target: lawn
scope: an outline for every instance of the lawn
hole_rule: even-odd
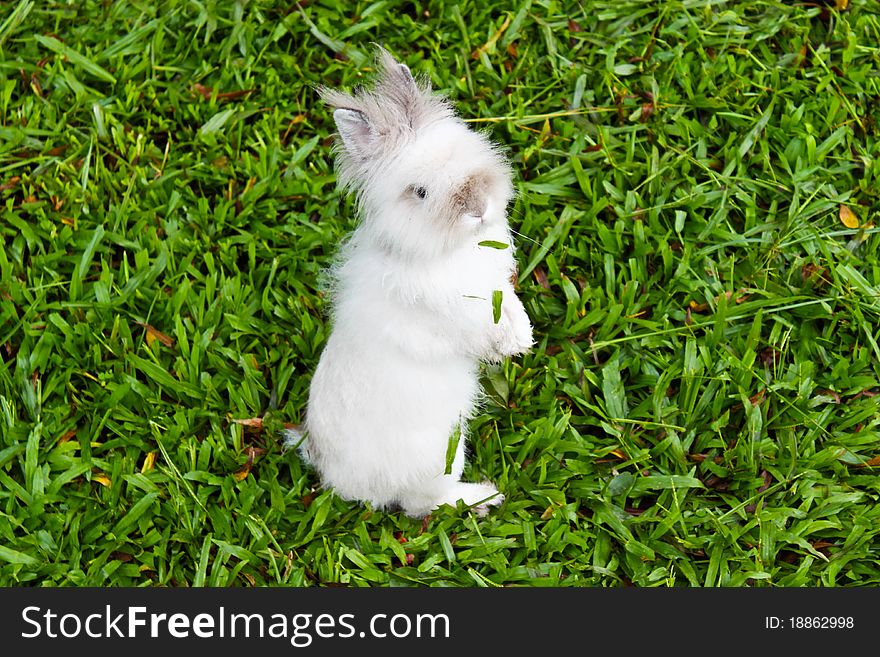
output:
[[[880,256],[880,1],[823,3],[762,0],[432,2],[36,2],[20,0],[0,11],[0,584],[56,586],[855,586],[880,584]],[[492,478],[507,498],[485,518],[446,506],[422,522],[339,500],[279,441],[282,427],[302,420],[311,373],[329,332],[322,274],[354,222],[353,202],[336,191],[332,159],[333,117],[318,100],[314,85],[351,87],[370,77],[372,41],[382,44],[454,101],[461,115],[505,146],[513,163],[518,197],[510,210],[518,250],[520,294],[536,328],[532,353],[484,370],[485,405],[472,425],[471,479]]]

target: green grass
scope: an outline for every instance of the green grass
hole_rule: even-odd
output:
[[[359,2],[343,13],[332,2],[207,2],[5,2],[0,20],[0,585],[199,585],[666,586],[848,586],[880,584],[880,345],[880,212],[880,2],[853,0],[845,12],[808,2],[689,0],[670,2]],[[484,372],[489,401],[475,423],[471,477],[497,481],[507,501],[484,519],[447,507],[423,522],[343,502],[318,487],[317,476],[277,442],[281,426],[301,420],[311,374],[328,333],[320,273],[353,223],[352,202],[336,193],[330,148],[333,120],[317,100],[313,85],[354,86],[368,75],[370,42],[380,42],[454,99],[461,113],[510,149],[520,191],[510,217],[519,233],[520,291],[537,330],[534,353]],[[855,213],[856,228],[840,222],[842,205]]]

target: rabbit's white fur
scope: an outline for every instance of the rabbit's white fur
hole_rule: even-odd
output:
[[[504,499],[492,484],[459,482],[465,462],[466,420],[473,414],[479,393],[478,363],[526,352],[533,343],[531,323],[510,281],[516,269],[505,209],[513,194],[509,164],[483,134],[472,132],[453,112],[449,104],[380,47],[378,51],[378,78],[372,90],[359,90],[352,94],[321,88],[321,97],[333,107],[338,132],[337,169],[340,186],[357,193],[360,223],[341,251],[332,272],[332,330],[311,383],[304,435],[291,433],[287,441],[301,443],[301,454],[320,474],[323,484],[345,499],[368,501],[378,508],[401,507],[409,516],[423,516],[444,503],[455,505],[458,499],[482,513]],[[458,426],[462,431],[450,474],[445,474],[447,444]],[[502,291],[501,319],[494,323],[492,298],[494,290]],[[488,240],[509,244],[505,250],[478,245]]]

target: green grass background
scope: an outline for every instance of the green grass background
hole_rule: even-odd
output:
[[[846,7],[766,0],[431,2],[32,2],[3,2],[0,23],[0,585],[265,585],[600,586],[850,586],[879,584],[880,266],[877,231],[880,169],[880,3],[854,0]],[[341,501],[317,487],[316,475],[277,442],[283,424],[301,421],[311,374],[328,333],[320,273],[353,223],[352,202],[336,193],[330,149],[333,119],[316,99],[314,84],[351,87],[369,78],[371,41],[383,44],[455,101],[461,114],[510,149],[519,195],[510,212],[519,250],[521,295],[536,327],[533,353],[484,372],[489,401],[473,425],[471,478],[490,477],[507,497],[486,519],[448,506],[422,522]]]

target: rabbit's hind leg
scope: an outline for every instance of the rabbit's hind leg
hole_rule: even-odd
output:
[[[444,504],[448,504],[455,507],[460,499],[466,506],[472,508],[477,515],[484,516],[488,511],[490,507],[500,505],[504,499],[502,495],[491,482],[475,483],[462,482],[449,475],[444,475],[421,488],[409,491],[399,497],[398,502],[406,514],[413,517],[422,517]]]

